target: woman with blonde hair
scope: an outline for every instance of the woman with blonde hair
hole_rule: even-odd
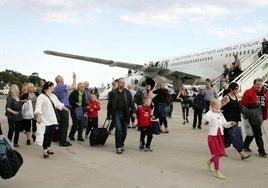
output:
[[[185,122],[189,123],[188,117],[189,113],[190,102],[187,89],[186,90],[184,83],[183,85],[182,83],[181,88],[177,96],[177,99],[180,99],[181,103],[182,112],[183,118],[183,124],[187,123]]]
[[[33,110],[34,113],[37,98],[39,94],[36,91],[36,87],[32,84],[34,83],[27,83],[26,90],[26,92],[22,94],[20,98],[24,103],[28,101],[30,99],[32,104]],[[31,119],[23,119],[22,122],[22,126],[25,132],[27,139],[26,143],[27,145],[31,145],[30,139],[31,135],[31,125],[32,127],[32,137],[34,142],[36,137],[35,135],[36,129],[36,119],[35,117]]]
[[[19,95],[20,93],[18,85],[14,84],[13,83],[10,87],[9,96],[8,95],[5,109],[6,107],[6,114],[8,121],[9,130],[8,131],[8,138],[11,142],[12,140],[13,134],[15,131],[14,140],[14,147],[19,147],[18,141],[19,139],[19,135],[22,118],[22,103],[20,100]]]
[[[154,106],[154,110],[153,115],[154,113],[155,118],[159,118],[159,123],[161,127],[163,133],[167,133],[169,132],[168,127],[167,117],[169,113],[170,107],[170,103],[172,102],[172,98],[167,89],[166,90],[163,83],[157,83],[157,84],[155,87],[156,90],[153,91],[154,95],[155,93],[156,95],[153,99]],[[162,127],[164,124],[164,128]]]
[[[86,106],[85,91],[84,93],[85,87],[84,83],[80,82],[77,85],[77,89],[73,91],[72,92],[69,97],[69,101],[71,106],[70,110],[71,114],[72,122],[73,123],[69,135],[70,140],[75,140],[74,136],[76,132],[77,131],[78,131],[78,135],[77,140],[83,142],[84,140],[83,135],[82,137],[83,129],[83,120],[79,113],[84,113],[84,112]],[[82,109],[78,111],[77,108],[78,108]],[[83,112],[81,112],[82,110]]]

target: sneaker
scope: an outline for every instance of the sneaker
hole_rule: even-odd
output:
[[[144,150],[145,152],[149,151],[152,152],[154,150],[150,147],[145,147]]]
[[[116,153],[118,154],[122,154],[123,153],[121,148],[117,148]]]
[[[219,173],[215,172],[214,176],[219,179],[225,180],[226,178],[224,175],[218,172]]]
[[[259,153],[259,156],[263,158],[267,158],[267,153],[263,152],[265,153]]]
[[[19,146],[19,144],[14,144],[14,147],[18,148]]]
[[[187,122],[183,121],[183,125],[185,125],[185,123]]]
[[[27,145],[31,145],[31,144],[30,140],[27,140],[26,143]]]
[[[186,122],[189,123],[189,120],[187,119],[186,118]]]
[[[210,161],[209,160],[206,162],[208,169],[209,172],[213,172],[214,170]]]
[[[122,151],[125,151],[125,147],[123,145],[121,148]]]

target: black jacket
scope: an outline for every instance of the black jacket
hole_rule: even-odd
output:
[[[69,101],[71,106],[71,110],[72,110],[74,111],[76,107],[77,107],[79,106],[75,103],[78,103],[79,97],[78,99],[79,94],[78,90],[73,90],[75,91],[72,91],[69,97]],[[86,106],[85,93],[83,93],[82,98],[82,106],[80,106],[84,109]]]
[[[134,113],[136,109],[135,110],[135,106],[133,98],[129,90],[128,89],[124,89],[123,91],[124,93],[125,107],[125,108],[124,112],[127,120],[129,119],[130,115]],[[115,113],[116,109],[118,93],[118,89],[115,89],[111,91],[108,98],[107,111],[107,118],[110,118]]]

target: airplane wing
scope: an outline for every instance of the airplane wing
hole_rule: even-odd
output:
[[[130,69],[136,71],[141,71],[143,72],[145,76],[153,77],[158,76],[162,76],[172,80],[182,79],[183,82],[183,80],[194,79],[199,79],[200,77],[196,75],[188,74],[183,72],[171,70],[172,69],[165,69],[158,67],[141,65],[122,62],[97,58],[90,57],[77,55],[47,50],[45,50],[44,53],[49,55],[53,55],[63,57],[81,60],[86,61],[93,62],[114,67],[118,67]]]

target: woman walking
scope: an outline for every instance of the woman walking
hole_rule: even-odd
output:
[[[43,157],[48,159],[49,155],[55,154],[54,153],[50,147],[51,145],[52,131],[54,127],[58,124],[56,113],[56,108],[62,110],[70,111],[69,110],[69,109],[64,106],[64,104],[59,101],[55,94],[52,93],[54,89],[54,84],[49,81],[44,84],[42,91],[42,92],[38,97],[36,103],[35,113],[37,117],[37,122],[39,127],[42,122],[46,126],[45,130],[43,144]]]

